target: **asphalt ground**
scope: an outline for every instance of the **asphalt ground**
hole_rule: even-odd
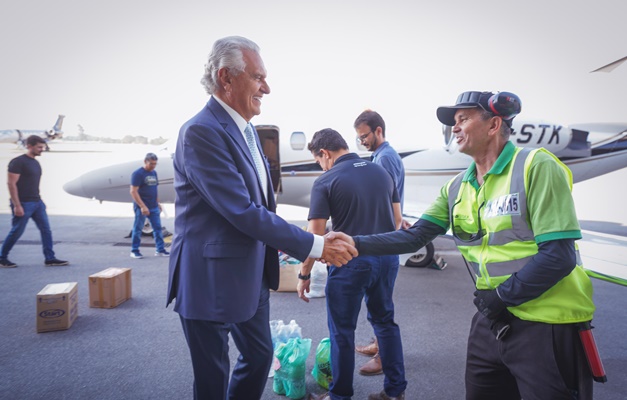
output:
[[[14,269],[0,269],[0,291],[3,317],[0,324],[0,399],[192,399],[192,369],[189,355],[178,317],[171,307],[165,309],[168,259],[154,257],[152,238],[144,238],[142,250],[146,258],[139,260],[129,258],[130,239],[126,238],[133,218],[82,217],[50,215],[57,257],[70,260],[71,265],[64,267],[44,267],[38,229],[30,222],[24,235],[11,252],[10,259],[20,266]],[[401,267],[395,290],[396,319],[401,328],[408,384],[406,399],[462,399],[464,395],[464,368],[467,334],[474,309],[472,302],[473,283],[459,255],[448,239],[437,239],[436,247],[448,265],[444,270]],[[608,377],[608,383],[595,385],[595,399],[627,399],[627,312],[626,287],[594,280],[596,308],[594,332]],[[325,298],[317,298],[306,304],[292,292],[272,292],[271,297],[271,319],[294,320],[302,327],[303,336],[312,339],[312,349],[306,362],[308,391],[323,393],[311,375],[315,360],[315,347],[327,334]],[[36,334],[36,295],[47,283],[78,282],[79,316],[69,330]],[[88,304],[88,276],[109,267],[128,267],[132,269],[133,298],[112,309],[90,308]],[[368,394],[382,390],[383,375],[364,377],[355,371],[354,399],[366,399]],[[358,343],[367,343],[373,335],[363,307],[355,336]],[[0,240],[4,239],[10,225],[10,214],[0,214]],[[272,391],[270,377],[262,399],[282,399]],[[236,348],[232,344],[230,354],[233,365],[237,356]],[[356,368],[368,359],[356,354]]]

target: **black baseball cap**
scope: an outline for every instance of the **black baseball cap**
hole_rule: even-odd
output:
[[[491,92],[468,91],[460,94],[454,106],[443,106],[438,108],[436,113],[439,121],[445,125],[450,126],[455,126],[455,114],[458,109],[480,108],[502,118],[510,128],[514,117],[521,111],[521,106],[520,99],[515,94],[507,92],[502,92],[495,94]]]

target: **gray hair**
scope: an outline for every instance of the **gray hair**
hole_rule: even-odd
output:
[[[509,140],[512,130],[505,122],[505,120],[502,121],[500,133],[503,138],[507,140]],[[482,108],[478,108],[480,111],[481,117],[483,120],[487,120],[495,116],[495,114],[489,111],[483,110]]]
[[[205,87],[206,92],[211,95],[215,93],[219,88],[219,82],[218,71],[222,68],[227,68],[229,72],[236,76],[243,72],[246,66],[243,56],[242,50],[246,49],[259,53],[260,49],[258,45],[249,39],[239,36],[230,36],[217,40],[214,44],[205,67],[205,72],[201,80],[201,84]]]

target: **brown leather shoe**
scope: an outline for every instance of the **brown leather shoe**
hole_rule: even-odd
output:
[[[328,392],[320,395],[316,395],[312,393],[309,394],[307,398],[307,400],[331,400],[331,399]]]
[[[378,352],[378,343],[376,337],[370,344],[363,346],[356,346],[355,349],[356,352],[367,356],[371,357],[375,356]]]
[[[373,357],[359,369],[359,373],[362,375],[368,376],[381,374],[383,373],[381,361],[379,354],[378,353]]]
[[[375,393],[371,394],[368,396],[368,400],[404,400],[405,398],[405,392],[401,393],[399,396],[393,397],[388,396],[384,391],[379,392],[381,393]]]

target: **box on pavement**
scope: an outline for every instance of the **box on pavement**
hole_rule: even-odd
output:
[[[112,308],[116,307],[120,304],[132,297],[131,268],[116,268],[112,267],[91,275],[88,277],[89,293],[89,303],[90,307],[101,308]]]
[[[37,295],[37,333],[69,329],[78,315],[78,297],[77,282],[68,282],[64,283],[47,284]]]
[[[279,286],[276,291],[283,292],[296,292],[297,288],[298,280],[298,274],[300,270],[302,263],[295,264],[287,263],[280,263],[280,277]]]

